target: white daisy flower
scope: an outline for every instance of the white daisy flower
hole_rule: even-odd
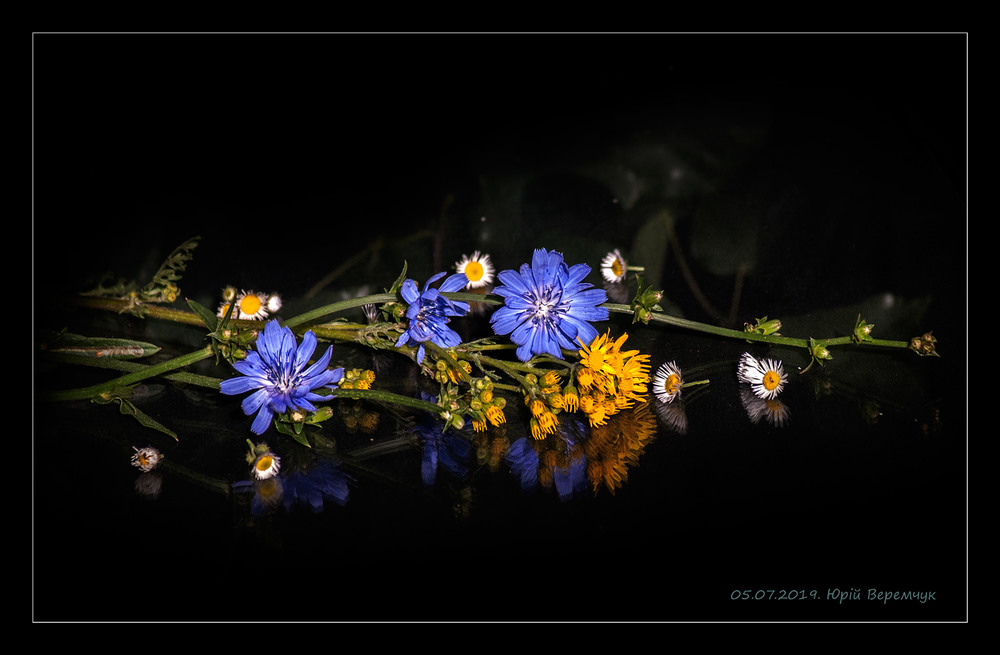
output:
[[[148,472],[155,468],[159,463],[162,457],[161,453],[156,448],[150,447],[137,448],[133,447],[135,452],[131,458],[131,464],[144,472]]]
[[[759,360],[748,353],[744,353],[740,360],[737,373],[739,381],[750,385],[755,395],[760,398],[767,399],[776,398],[781,392],[787,382],[787,376],[780,360],[768,359]]]
[[[281,304],[280,298],[274,294],[270,295],[253,291],[242,291],[234,297],[225,297],[229,294],[224,293],[224,301],[218,309],[218,317],[224,317],[229,310],[231,302],[235,304],[231,318],[242,320],[262,320],[268,317],[269,313],[280,308]]]
[[[457,273],[464,273],[468,279],[466,288],[471,289],[484,287],[493,282],[495,270],[489,254],[480,254],[480,251],[475,251],[471,256],[463,255],[462,259],[456,263]]]
[[[455,267],[458,273],[465,273],[465,277],[469,278],[469,283],[465,285],[465,289],[480,289],[493,282],[493,274],[497,272],[489,255],[480,254],[478,250],[470,255],[462,255],[461,261],[455,262]]]
[[[604,278],[607,282],[614,283],[621,282],[625,277],[627,270],[627,263],[617,248],[607,254],[602,260],[601,267],[601,271]]]
[[[658,399],[664,403],[670,403],[681,394],[683,382],[681,371],[675,362],[671,361],[660,366],[654,377],[653,389]]]
[[[257,480],[265,480],[273,477],[277,475],[280,469],[280,457],[269,451],[267,451],[257,456],[253,464],[253,473]]]

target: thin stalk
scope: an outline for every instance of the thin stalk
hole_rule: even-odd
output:
[[[142,370],[133,372],[104,383],[88,387],[52,392],[45,397],[49,400],[62,401],[83,400],[98,396],[114,388],[128,386],[190,365],[213,356],[213,350],[209,345],[201,349],[155,365],[148,366]]]
[[[443,411],[441,407],[433,403],[415,398],[385,391],[370,389],[365,390],[349,389],[335,389],[332,395],[339,398],[363,399],[410,407],[438,415]]]

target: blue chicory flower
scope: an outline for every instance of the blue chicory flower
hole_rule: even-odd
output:
[[[431,288],[430,284],[445,276],[443,272],[431,277],[427,282],[422,293],[418,291],[416,282],[411,279],[406,279],[401,288],[401,294],[408,307],[406,314],[409,324],[407,329],[396,342],[396,347],[407,345],[418,345],[416,361],[421,364],[425,354],[424,343],[428,341],[445,348],[458,346],[462,342],[461,337],[448,326],[451,316],[463,316],[469,312],[469,305],[464,302],[450,300],[441,295],[442,292],[454,292],[463,288],[469,282],[465,274],[455,274],[446,279],[439,288]]]
[[[543,248],[534,251],[531,265],[523,264],[518,271],[506,270],[499,273],[498,280],[503,283],[492,292],[505,298],[505,306],[493,312],[491,323],[497,335],[510,334],[511,340],[518,345],[517,356],[522,361],[526,361],[534,355],[547,353],[561,359],[561,349],[576,350],[582,344],[590,344],[597,336],[597,330],[589,323],[609,319],[608,308],[598,306],[607,301],[607,292],[582,281],[592,269],[584,263],[568,267],[561,253],[547,251]]]
[[[312,403],[328,398],[313,391],[322,387],[335,388],[343,376],[344,368],[328,369],[332,350],[331,346],[312,366],[306,367],[317,346],[317,340],[312,331],[307,331],[298,346],[291,328],[282,328],[277,320],[268,321],[257,340],[256,350],[250,351],[245,359],[234,364],[234,369],[243,375],[222,381],[220,389],[223,394],[236,395],[252,391],[242,402],[243,411],[248,415],[258,412],[250,428],[256,434],[262,434],[270,426],[274,414],[281,414],[290,409],[297,409],[313,412],[317,409]]]

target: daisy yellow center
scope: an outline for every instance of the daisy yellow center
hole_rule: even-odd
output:
[[[677,374],[670,374],[666,379],[664,383],[664,390],[669,394],[673,394],[676,390],[680,379]]]
[[[240,300],[240,308],[243,313],[249,315],[256,314],[261,308],[262,304],[260,298],[255,295],[249,295]]]
[[[476,282],[482,279],[484,272],[482,264],[476,261],[469,261],[464,268],[464,272],[469,281]]]
[[[767,371],[762,378],[762,384],[768,391],[775,389],[780,383],[780,376],[774,371]]]
[[[615,276],[621,276],[623,272],[623,264],[621,259],[616,258],[613,262],[611,266],[611,270]]]
[[[271,457],[266,454],[258,459],[257,464],[257,470],[262,472],[269,470],[272,466],[273,461]]]

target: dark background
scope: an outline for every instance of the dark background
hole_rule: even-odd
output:
[[[359,492],[343,514],[280,519],[281,548],[232,532],[232,507],[189,489],[156,506],[129,499],[131,472],[106,464],[118,449],[93,438],[78,444],[68,423],[89,412],[75,407],[67,421],[35,420],[34,613],[36,619],[390,619],[961,620],[965,611],[966,249],[967,50],[964,35],[37,35],[33,37],[33,264],[36,329],[65,325],[114,327],[114,320],[70,311],[56,300],[110,269],[127,276],[151,274],[171,249],[194,234],[203,237],[183,286],[185,294],[210,305],[222,284],[291,290],[292,298],[380,236],[390,241],[426,228],[433,237],[380,250],[344,282],[378,291],[392,282],[405,258],[418,282],[474,249],[488,246],[501,268],[515,268],[537,246],[562,249],[573,262],[633,241],[652,208],[669,206],[706,292],[724,305],[733,277],[716,261],[754,244],[739,322],[761,315],[798,316],[825,336],[824,310],[860,304],[883,293],[924,303],[916,316],[892,314],[884,338],[905,338],[932,328],[946,356],[933,360],[879,355],[861,364],[845,355],[837,364],[867,373],[868,391],[894,389],[907,400],[873,429],[839,405],[814,404],[805,389],[788,390],[802,420],[789,431],[749,430],[732,407],[703,403],[692,439],[660,439],[622,492],[579,503],[520,497],[504,484],[482,489],[480,519],[470,528],[456,528],[447,512],[392,493]],[[728,594],[741,586],[898,587],[940,588],[943,601],[931,606],[794,608],[733,604]],[[735,361],[744,345],[666,331],[647,338],[657,355]],[[643,192],[630,208],[615,202],[618,165],[650,180],[678,169],[695,182]],[[716,320],[681,290],[675,258],[666,256],[661,280],[673,307],[695,320]],[[40,466],[54,447],[86,450],[89,465]],[[600,184],[578,174],[573,165],[588,161],[609,166]],[[938,410],[949,419],[934,438],[916,438]],[[488,216],[493,242],[482,242],[482,216]],[[125,319],[125,329],[141,335],[146,327]],[[517,188],[514,200],[490,190]],[[730,391],[713,381],[713,395]]]

